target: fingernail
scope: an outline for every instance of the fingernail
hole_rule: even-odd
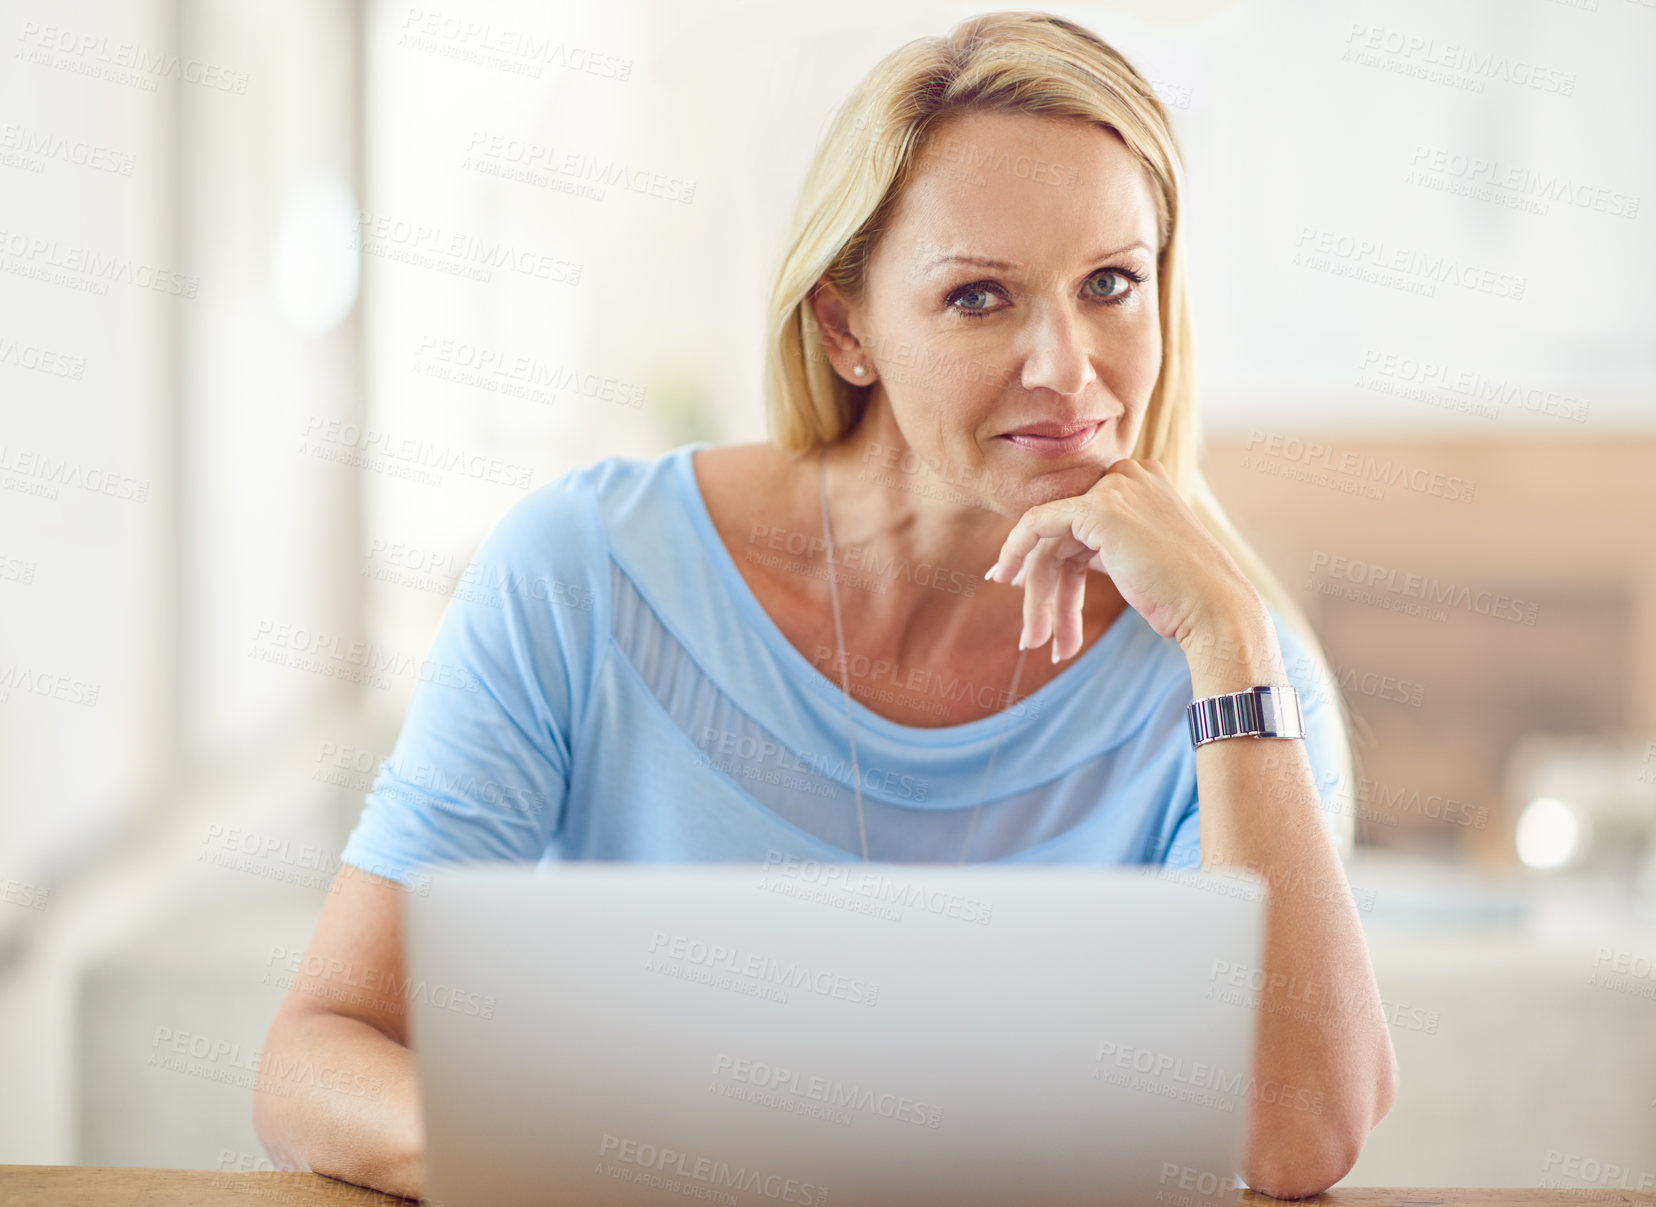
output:
[[[1022,651],[1026,649],[1026,636],[1024,632],[1021,631],[1017,650]]]
[[[1021,585],[1027,571],[1028,563],[1026,562],[1012,579],[1010,585],[1016,586]]]
[[[1056,638],[1054,638],[1052,643],[1051,658],[1052,663],[1056,664],[1059,660],[1058,648],[1056,642]]]
[[[995,576],[999,568],[998,560],[984,575],[984,579],[988,581],[995,581]]]

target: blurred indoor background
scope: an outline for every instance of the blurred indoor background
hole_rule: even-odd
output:
[[[762,439],[762,307],[795,191],[828,112],[883,54],[983,9],[921,0],[825,5],[717,0],[420,7],[374,0],[0,0],[0,711],[0,1104],[0,1162],[269,1168],[250,1125],[252,1071],[292,953],[303,949],[367,787],[390,746],[445,604],[483,533],[525,493],[606,456],[652,457],[683,442]],[[1308,610],[1335,664],[1357,736],[1352,878],[1402,1065],[1402,1096],[1346,1182],[1353,1185],[1656,1184],[1656,518],[1656,72],[1656,6],[1649,0],[1138,0],[1054,7],[1127,52],[1169,105],[1185,157],[1207,466],[1218,495]]]

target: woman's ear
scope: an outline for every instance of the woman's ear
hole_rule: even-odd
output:
[[[821,339],[821,353],[847,383],[860,386],[871,384],[875,377],[872,361],[851,329],[852,308],[837,286],[823,278],[813,286],[807,297],[816,317]]]

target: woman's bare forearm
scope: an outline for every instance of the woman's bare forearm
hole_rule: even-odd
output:
[[[1323,1191],[1351,1169],[1370,1130],[1389,1109],[1396,1093],[1397,1064],[1360,920],[1336,847],[1326,832],[1325,814],[1303,741],[1233,739],[1205,745],[1197,751],[1202,864],[1207,869],[1247,869],[1264,879],[1269,889],[1262,969],[1232,969],[1233,981],[1258,994],[1259,1026],[1247,1179],[1253,1187],[1285,1198]],[[1274,632],[1263,614],[1251,621],[1244,612],[1214,641],[1192,642],[1192,683],[1195,697],[1245,690],[1255,684],[1287,682]],[[1214,648],[1247,653],[1213,657]]]
[[[277,1016],[262,1051],[254,1109],[255,1131],[277,1167],[303,1169],[412,1198],[423,1193],[423,1128],[413,1052],[362,1020],[318,1010],[296,1010]]]

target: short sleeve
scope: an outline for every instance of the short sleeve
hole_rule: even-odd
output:
[[[1270,613],[1278,635],[1284,668],[1299,696],[1306,735],[1304,742],[1329,832],[1342,856],[1350,855],[1353,843],[1353,796],[1350,748],[1341,713],[1336,679],[1321,670],[1309,644],[1271,608]],[[1196,869],[1200,863],[1199,801],[1194,786],[1167,849],[1166,865]]]
[[[457,585],[421,672],[391,756],[382,763],[340,858],[355,867],[405,884],[420,865],[480,860],[539,860],[557,840],[570,772],[570,738],[598,600],[595,567],[572,537],[590,521],[573,474],[522,499],[495,525]]]

